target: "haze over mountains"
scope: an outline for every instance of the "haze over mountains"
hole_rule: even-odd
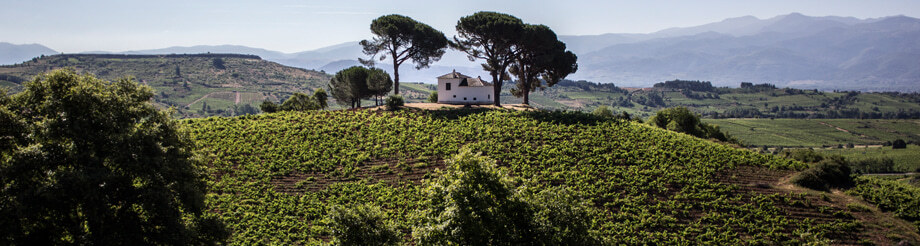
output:
[[[579,71],[568,78],[615,84],[620,86],[645,87],[664,80],[683,79],[712,81],[714,85],[737,86],[740,82],[773,83],[779,86],[806,88],[878,91],[919,91],[920,84],[920,19],[898,16],[873,19],[860,19],[849,17],[813,17],[794,13],[765,19],[748,16],[727,19],[720,22],[691,27],[671,28],[648,34],[616,34],[565,36],[559,36],[579,57]],[[295,53],[285,53],[263,49],[230,45],[181,47],[123,52],[131,54],[230,53],[254,54],[268,60],[291,66],[320,70],[331,73],[358,63],[356,58],[364,56],[356,40],[320,49]],[[455,69],[465,74],[487,76],[477,62],[470,62],[461,52],[449,51],[442,60],[428,69],[414,70],[410,64],[405,64],[400,71],[401,80],[433,83],[435,77]],[[33,46],[25,47],[0,43],[0,64],[18,63],[52,51]],[[389,71],[392,66],[383,62],[377,65]]]

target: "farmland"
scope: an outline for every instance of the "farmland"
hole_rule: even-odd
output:
[[[39,58],[20,64],[8,66],[0,66],[0,85],[16,93],[21,87],[21,83],[28,81],[38,74],[58,68],[71,68],[79,72],[92,74],[103,79],[114,80],[126,77],[132,77],[138,82],[154,89],[156,93],[154,99],[156,105],[162,108],[174,107],[179,117],[197,117],[215,115],[234,115],[233,107],[247,105],[257,108],[263,100],[279,101],[288,97],[295,92],[311,92],[318,88],[325,88],[329,76],[320,72],[284,66],[276,63],[265,61],[255,56],[227,54],[171,55],[58,55]]]
[[[811,147],[833,147],[850,143],[857,145],[881,145],[887,142],[901,139],[908,141],[920,142],[920,120],[853,119],[704,119],[705,122],[718,125],[727,133],[738,138],[746,145],[754,146]]]
[[[597,211],[590,219],[592,227],[614,244],[707,244],[802,244],[808,242],[828,242],[850,244],[868,241],[889,245],[903,239],[916,242],[918,237],[914,229],[902,229],[901,224],[877,225],[859,218],[885,216],[869,211],[854,211],[846,206],[846,198],[835,196],[821,198],[820,194],[785,188],[782,180],[805,164],[715,143],[629,121],[601,118],[576,112],[455,110],[390,112],[359,110],[343,111],[289,112],[227,118],[217,117],[183,120],[182,125],[196,143],[199,155],[206,161],[210,193],[207,200],[209,211],[223,219],[233,233],[229,244],[320,244],[331,239],[325,215],[333,205],[366,204],[379,206],[407,237],[413,223],[412,215],[422,200],[420,180],[427,179],[463,146],[494,159],[522,182],[537,189],[553,186],[569,187],[590,202]]]

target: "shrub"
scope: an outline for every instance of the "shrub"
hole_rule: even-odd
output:
[[[907,143],[902,139],[898,139],[893,142],[892,143],[892,148],[895,149],[905,149],[907,145]]]
[[[796,149],[792,150],[787,150],[783,152],[784,156],[787,158],[796,160],[807,163],[816,163],[824,160],[824,156],[817,152],[812,149]]]
[[[387,97],[385,101],[386,107],[387,110],[394,111],[400,109],[398,108],[404,106],[404,100],[402,96],[398,95],[392,95],[388,97]]]
[[[261,111],[267,113],[273,113],[279,111],[279,106],[271,101],[265,100],[260,106]]]
[[[523,188],[516,188],[512,179],[505,170],[498,167],[492,159],[473,153],[467,148],[462,148],[457,156],[447,162],[446,171],[439,171],[436,179],[425,181],[425,191],[427,198],[415,216],[419,223],[413,230],[413,236],[418,240],[417,245],[552,245],[563,244],[586,245],[597,245],[601,242],[586,219],[591,212],[591,206],[564,188],[553,188],[537,192]]]
[[[801,172],[792,178],[791,182],[800,186],[816,190],[828,191],[831,188],[847,188],[853,186],[853,180],[851,176],[851,171],[845,159],[838,157],[833,157],[822,161]]]
[[[430,103],[437,103],[438,101],[438,93],[435,91],[430,94],[427,100]]]
[[[379,208],[362,205],[358,205],[354,207],[348,208],[339,206],[333,207],[329,215],[330,225],[332,233],[334,245],[397,245],[401,238],[395,226],[385,222],[386,218]]]
[[[685,133],[701,138],[712,139],[739,144],[737,140],[722,132],[718,126],[704,123],[700,121],[699,116],[684,107],[676,107],[662,110],[657,112],[656,115],[649,119],[649,123],[655,126],[673,131]]]
[[[894,163],[893,159],[886,157],[879,158],[870,158],[858,160],[850,162],[850,165],[854,172],[861,173],[885,173],[894,172]]]
[[[613,111],[607,106],[599,106],[591,113],[593,114],[602,117],[612,118],[614,115]]]

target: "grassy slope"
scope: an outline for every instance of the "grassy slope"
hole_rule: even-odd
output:
[[[894,166],[894,170],[904,172],[913,172],[920,169],[920,146],[914,145],[908,145],[907,149],[893,149],[890,147],[861,148],[826,149],[819,149],[818,152],[829,155],[839,155],[851,160],[859,160],[873,158],[880,158],[884,157],[891,158],[895,164]]]
[[[234,232],[231,244],[294,243],[314,244],[330,239],[324,216],[331,205],[365,203],[381,206],[394,222],[406,233],[410,227],[409,216],[421,198],[419,180],[428,177],[462,146],[468,146],[495,159],[514,174],[539,186],[554,185],[569,186],[591,201],[601,211],[591,219],[597,229],[617,243],[681,244],[690,242],[727,244],[750,243],[799,243],[808,235],[833,238],[839,242],[855,243],[864,233],[845,209],[804,194],[783,192],[771,186],[789,171],[770,171],[752,166],[790,167],[802,164],[733,148],[631,122],[605,120],[578,113],[445,111],[413,112],[326,111],[309,113],[289,112],[245,117],[193,119],[183,122],[208,164],[212,189],[207,205],[223,218]]]
[[[704,119],[704,122],[711,123],[718,125],[726,132],[738,138],[746,145],[763,146],[806,147],[835,146],[839,144],[875,145],[900,138],[906,140],[920,141],[920,120],[906,120],[820,119]]]
[[[215,114],[200,111],[202,102],[196,100],[201,99],[211,105],[212,110],[225,109],[236,104],[235,92],[241,93],[240,104],[249,104],[257,107],[262,100],[270,99],[275,101],[286,98],[293,92],[309,92],[317,88],[324,88],[329,79],[328,75],[319,72],[284,66],[273,62],[243,57],[223,57],[224,69],[215,68],[213,61],[217,58],[191,55],[161,56],[131,56],[123,58],[104,57],[89,55],[57,55],[42,58],[12,66],[0,66],[0,75],[11,75],[27,80],[40,73],[59,68],[70,67],[80,72],[90,73],[107,80],[113,80],[132,75],[138,82],[151,86],[156,92],[155,100],[162,107],[174,106],[182,116],[198,116]],[[179,76],[176,75],[176,67],[179,67]],[[18,85],[11,88],[17,91]]]

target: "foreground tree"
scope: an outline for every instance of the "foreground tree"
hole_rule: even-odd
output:
[[[455,49],[465,52],[470,61],[477,59],[484,59],[483,69],[489,72],[492,77],[494,94],[494,105],[500,106],[500,100],[501,88],[506,77],[507,68],[512,64],[517,56],[517,51],[515,47],[524,31],[524,23],[516,17],[506,14],[483,11],[461,18],[456,26],[459,37],[455,37],[451,45]]]
[[[576,245],[598,245],[602,244],[588,220],[591,214],[590,206],[565,188],[551,188],[539,191],[535,188],[527,189],[516,188],[511,177],[496,165],[494,160],[471,152],[468,148],[463,148],[457,156],[449,160],[445,171],[432,180],[425,182],[425,193],[427,197],[416,217],[420,223],[413,231],[413,235],[417,240],[418,245],[555,245],[559,244]]]
[[[427,68],[432,63],[438,61],[443,55],[448,45],[448,41],[443,33],[425,24],[405,16],[393,14],[382,16],[372,21],[370,28],[375,37],[371,40],[363,40],[359,43],[362,45],[364,54],[371,56],[368,60],[359,59],[364,65],[373,66],[375,58],[379,53],[380,62],[390,57],[393,64],[394,79],[394,94],[399,94],[399,66],[407,60],[411,60],[416,64],[415,69]]]
[[[525,25],[523,33],[516,44],[517,54],[515,61],[509,68],[509,72],[517,77],[519,81],[511,91],[512,95],[523,98],[523,103],[529,105],[529,94],[537,89],[552,86],[577,70],[577,58],[574,53],[565,50],[565,44],[558,40],[556,34],[548,27],[544,25]]]
[[[68,244],[119,245],[154,244],[209,244],[221,241],[228,235],[219,221],[204,212],[204,183],[196,160],[191,153],[192,144],[166,112],[159,111],[150,102],[152,90],[127,79],[108,82],[67,70],[58,70],[37,77],[24,85],[24,92],[0,99],[0,122],[3,126],[0,135],[0,222],[0,244],[47,245]]]
[[[343,207],[333,207],[328,216],[331,223],[331,227],[333,239],[333,245],[398,245],[401,241],[397,228],[391,224],[386,223],[386,216],[379,208],[365,205],[357,205],[349,208]]]

